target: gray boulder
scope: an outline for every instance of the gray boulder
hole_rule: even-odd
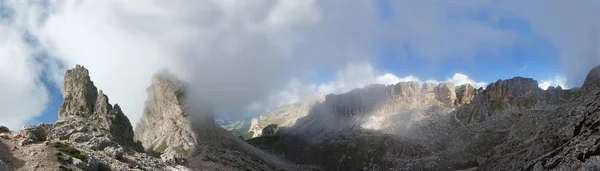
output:
[[[49,130],[51,125],[43,124],[37,124],[39,125],[25,127],[17,133],[19,134],[16,136],[22,138],[20,145],[27,145],[33,143],[44,141],[46,141],[47,137],[48,131]]]
[[[105,153],[111,157],[115,158],[116,159],[122,159],[124,154],[124,150],[122,148],[118,147],[117,148],[113,147],[106,147],[104,150]]]

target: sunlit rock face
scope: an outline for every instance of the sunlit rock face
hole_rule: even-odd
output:
[[[58,112],[57,122],[54,127],[50,136],[54,139],[65,140],[75,140],[78,142],[94,142],[98,139],[105,138],[115,142],[120,146],[128,149],[135,150],[139,150],[139,144],[134,143],[133,136],[133,130],[128,118],[123,113],[118,105],[111,105],[107,96],[96,88],[90,78],[89,71],[82,66],[78,65],[76,67],[66,72],[64,80],[62,92],[64,100]]]
[[[472,102],[477,92],[475,88],[473,88],[473,86],[469,84],[465,84],[463,85],[458,86],[455,88],[456,96],[456,105],[464,105],[468,104]]]

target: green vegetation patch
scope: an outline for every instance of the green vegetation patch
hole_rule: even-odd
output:
[[[78,150],[69,144],[67,143],[60,142],[56,142],[54,145],[57,150],[67,155],[81,160],[85,162],[89,161],[88,160],[88,155]]]
[[[174,150],[185,157],[189,157],[191,155],[191,151],[193,150],[185,150],[183,146],[184,145],[181,145],[176,147],[175,146]]]
[[[161,141],[158,146],[158,148],[156,148],[156,152],[162,153],[166,152],[165,151],[168,147],[165,141]]]
[[[245,141],[246,140],[252,139],[252,138],[254,134],[254,133],[255,132],[251,131],[247,133],[244,137]]]

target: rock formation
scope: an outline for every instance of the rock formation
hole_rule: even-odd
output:
[[[596,170],[600,168],[600,134],[598,127],[600,123],[600,65],[591,70],[587,76],[578,97],[562,106],[557,111],[556,115],[565,118],[558,120],[558,124],[548,125],[544,128],[550,131],[546,133],[540,139],[550,142],[555,141],[556,145],[562,143],[562,145],[557,145],[547,150],[545,154],[539,156],[520,166],[521,169],[534,170]],[[549,143],[539,143],[532,146],[539,148],[547,148]],[[557,137],[556,140],[551,138]]]
[[[192,170],[275,170],[279,168],[293,170],[297,167],[292,163],[279,159],[261,151],[228,134],[225,130],[218,128],[213,124],[196,126],[191,122],[186,109],[186,89],[178,79],[165,73],[157,74],[153,80],[153,84],[148,90],[149,94],[144,115],[138,124],[138,132],[134,133],[129,121],[118,105],[111,105],[107,96],[96,88],[91,80],[87,69],[78,65],[74,69],[68,70],[65,75],[63,90],[64,101],[58,113],[58,118],[56,124],[41,124],[24,128],[15,133],[3,129],[6,138],[0,138],[0,151],[1,167],[18,168],[25,170],[39,170],[43,171],[60,170],[88,170],[92,171],[103,170],[135,171],[156,170],[185,171]],[[140,141],[134,143],[134,136]],[[143,152],[144,147],[151,153]],[[162,154],[157,158],[156,153]]]
[[[65,74],[62,92],[64,100],[59,110],[57,121],[53,128],[50,135],[53,139],[64,140],[68,140],[80,143],[87,143],[90,147],[98,150],[102,150],[106,147],[111,146],[119,146],[131,150],[139,150],[140,146],[133,141],[133,130],[128,118],[123,113],[118,105],[111,105],[107,96],[96,88],[90,78],[88,70],[78,64],[74,69],[68,70]]]
[[[596,67],[592,69],[586,77],[586,79],[582,87],[583,90],[589,90],[596,89],[600,88],[600,67]]]
[[[490,101],[509,100],[509,101],[514,100],[517,98],[524,97],[542,90],[538,87],[538,82],[530,78],[516,77],[515,78],[504,80],[500,80],[487,86],[485,90],[485,95],[486,99]]]
[[[3,133],[10,132],[10,129],[8,127],[4,126],[0,126],[0,133]]]
[[[278,168],[291,169],[295,168],[294,164],[272,156],[249,145],[220,127],[215,125],[214,116],[206,109],[201,109],[202,104],[194,104],[195,108],[188,103],[187,86],[174,75],[166,72],[162,72],[154,75],[152,79],[152,84],[147,90],[148,94],[143,115],[137,124],[135,134],[135,139],[141,142],[146,151],[156,156],[160,155],[164,162],[187,165],[196,170],[237,170],[241,169],[256,170],[274,170]],[[201,111],[203,113],[191,113]]]
[[[457,99],[456,100],[457,105],[465,105],[471,103],[471,102],[475,96],[476,93],[476,89],[474,88],[469,84],[463,84],[465,85],[461,85],[455,88],[456,96]]]
[[[325,101],[314,106],[306,117],[300,119],[276,140],[268,137],[259,137],[248,141],[258,147],[277,154],[300,164],[312,164],[320,166],[326,170],[524,170],[593,170],[600,161],[599,143],[595,112],[600,102],[596,102],[600,93],[600,69],[593,69],[582,89],[564,90],[560,87],[551,87],[546,90],[539,89],[537,81],[529,78],[518,77],[498,81],[483,88],[476,89],[470,85],[434,84],[426,83],[420,86],[414,82],[406,82],[388,86],[374,85],[337,95],[328,95]],[[583,98],[580,94],[587,94]]]
[[[4,154],[10,154],[8,164],[11,169],[48,171],[57,170],[93,171],[102,170],[121,170],[125,171],[132,170],[138,171],[149,170],[169,170],[188,171],[189,169],[183,166],[161,161],[161,159],[152,157],[140,152],[142,145],[133,141],[133,130],[128,118],[123,113],[118,105],[111,105],[107,96],[96,88],[90,78],[88,70],[82,66],[78,66],[66,72],[62,91],[64,100],[58,112],[57,122],[53,124],[40,124],[33,126],[28,126],[16,132],[7,132],[7,140],[0,139],[0,145],[11,149],[9,153],[5,153],[4,147],[0,147],[0,158],[4,158]]]
[[[262,130],[262,135],[260,136],[277,136],[278,134],[278,125],[276,124],[271,124],[269,125]]]
[[[326,113],[331,113],[349,118],[357,116],[368,115],[373,112],[378,113],[387,113],[430,106],[437,106],[441,105],[447,107],[460,106],[468,104],[475,98],[476,91],[469,83],[455,88],[452,83],[442,83],[438,84],[428,83],[421,84],[413,81],[414,82],[401,82],[394,85],[387,86],[381,85],[371,85],[361,89],[356,89],[346,93],[336,95],[331,94],[317,100],[307,100],[300,104],[287,105],[277,109],[269,110],[258,117],[249,120],[250,126],[249,132],[255,137],[261,136],[261,131],[270,124],[277,124],[281,127],[289,127],[294,125],[298,119],[308,115],[311,110],[315,110],[315,106],[320,105],[319,109]],[[380,127],[380,123],[361,123],[364,125]]]
[[[451,83],[440,83],[436,88],[436,99],[443,104],[447,106],[453,106],[456,100],[456,96],[455,89],[454,85]]]
[[[536,108],[542,110],[550,110],[555,109],[564,101],[571,98],[569,93],[565,93],[563,89],[559,87],[555,88],[550,86],[547,90],[543,90],[537,86],[537,81],[530,78],[517,77],[505,80],[500,80],[487,86],[487,89],[479,89],[473,93],[467,93],[469,97],[473,94],[473,97],[470,103],[462,105],[455,113],[457,119],[463,121],[464,123],[479,122],[495,114],[513,110],[526,110]],[[457,97],[461,94],[466,94],[464,93],[457,93]],[[461,90],[461,87],[456,88]]]
[[[148,98],[145,103],[144,111],[143,115],[138,122],[135,131],[135,139],[141,142],[146,150],[149,151],[167,155],[180,154],[187,158],[192,154],[196,147],[198,142],[197,137],[192,127],[191,119],[189,117],[185,108],[187,99],[185,85],[173,75],[165,72],[153,75],[152,84],[147,90]]]

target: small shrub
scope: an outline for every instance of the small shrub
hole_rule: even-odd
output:
[[[69,144],[61,142],[56,142],[55,144],[55,148],[59,151],[65,154],[70,156],[81,160],[85,162],[89,161],[88,160],[88,155],[76,149]]]

